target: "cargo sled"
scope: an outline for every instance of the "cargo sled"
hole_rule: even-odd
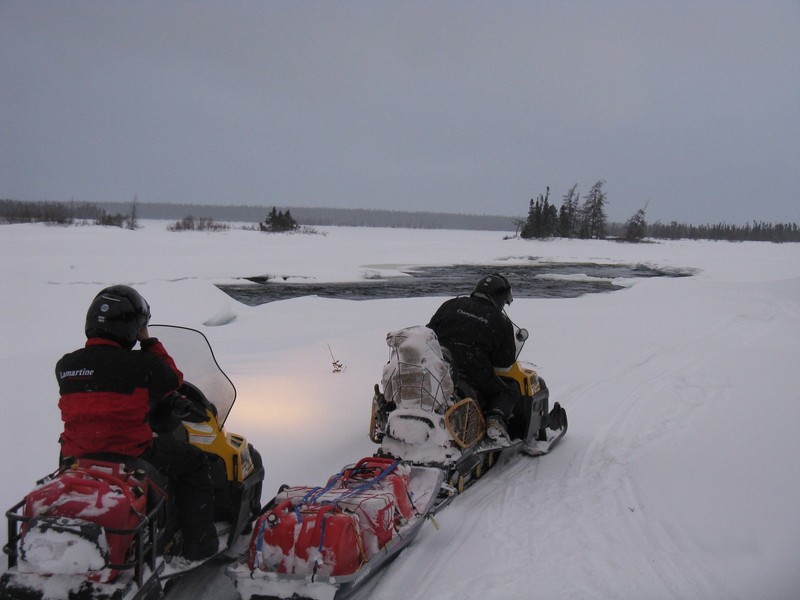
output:
[[[337,473],[322,487],[283,487],[255,523],[248,554],[226,570],[243,600],[258,600],[270,598],[307,598],[317,600],[341,599],[347,597],[410,544],[435,506],[444,477],[442,469],[410,464],[387,458],[367,457]]]

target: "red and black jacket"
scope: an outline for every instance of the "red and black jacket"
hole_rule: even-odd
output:
[[[61,438],[63,456],[81,457],[91,453],[109,452],[138,456],[152,444],[153,433],[148,420],[149,411],[183,383],[183,375],[160,342],[155,337],[141,342],[142,349],[137,351],[126,350],[115,342],[100,338],[89,338],[85,347],[63,356],[56,365],[56,375],[61,396],[59,402],[64,428]]]

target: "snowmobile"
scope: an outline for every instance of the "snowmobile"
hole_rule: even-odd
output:
[[[387,344],[390,348],[390,359],[384,367],[382,381],[383,391],[375,384],[369,435],[372,441],[381,445],[376,455],[442,468],[447,474],[446,483],[450,486],[448,500],[478,479],[504,455],[522,451],[533,456],[545,454],[563,437],[568,427],[566,412],[557,401],[549,410],[549,391],[545,382],[532,367],[520,364],[519,355],[528,337],[527,330],[515,326],[516,360],[510,367],[494,370],[518,398],[507,428],[512,444],[504,448],[486,438],[485,420],[475,392],[458,374],[457,368],[446,349],[441,347],[433,331],[423,326],[410,327],[387,334]]]
[[[9,539],[2,550],[8,555],[8,570],[0,576],[0,598],[12,600],[153,600],[162,598],[171,580],[206,561],[189,562],[178,556],[181,540],[175,509],[165,477],[142,459],[115,455],[99,455],[77,459],[63,458],[58,469],[38,482],[36,487],[6,513]],[[221,553],[230,548],[250,529],[259,512],[264,469],[259,454],[242,436],[222,430],[236,398],[235,387],[218,365],[207,339],[198,330],[166,325],[150,325],[149,332],[162,340],[184,375],[185,382],[178,391],[183,401],[179,403],[184,409],[177,415],[164,415],[157,435],[173,435],[202,449],[208,458],[215,489],[215,517]]]
[[[414,540],[422,525],[493,465],[501,453],[518,451],[524,444],[531,455],[545,454],[567,431],[566,412],[556,403],[548,413],[549,392],[545,383],[533,370],[516,363],[498,373],[521,392],[508,432],[516,438],[512,446],[503,449],[486,441],[484,416],[471,391],[453,372],[433,331],[425,327],[412,327],[387,334],[391,358],[382,371],[383,393],[376,384],[372,404],[370,439],[383,445],[375,454],[345,467],[322,486],[282,487],[265,508],[254,527],[248,552],[226,570],[243,600],[301,599],[340,600],[360,590],[364,584]],[[517,330],[518,356],[528,332]]]

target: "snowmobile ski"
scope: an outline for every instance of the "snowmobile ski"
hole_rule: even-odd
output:
[[[522,451],[526,455],[535,457],[547,454],[563,437],[567,431],[568,424],[566,412],[557,401],[549,414],[548,423],[548,427],[540,431],[536,439],[524,445]],[[554,424],[558,428],[551,428]]]

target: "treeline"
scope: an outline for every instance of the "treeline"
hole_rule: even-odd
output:
[[[677,239],[743,241],[796,242],[800,241],[800,229],[796,223],[776,223],[756,222],[742,226],[737,226],[721,223],[712,225],[708,224],[699,226],[682,224],[673,221],[668,224],[657,222],[647,226],[647,237],[659,239]]]
[[[277,206],[280,212],[290,212],[295,222],[309,226],[332,226],[379,227],[421,229],[457,229],[514,232],[516,219],[510,216],[398,211],[379,209],[354,209],[309,207]],[[259,223],[264,221],[264,206],[234,205],[235,206],[150,203],[140,202],[138,206],[140,219],[158,219],[167,220],[178,219],[188,214],[201,214],[217,220],[246,223]],[[109,211],[127,210],[124,203],[108,203],[98,204]]]
[[[27,202],[8,200],[0,200],[0,221],[8,223],[22,223],[43,222],[57,224],[71,224],[78,220],[96,220],[106,213],[95,204],[86,203],[32,202]]]
[[[605,182],[600,179],[589,191],[581,204],[577,189],[577,184],[573,185],[563,197],[560,209],[549,201],[550,188],[548,186],[545,194],[530,200],[528,215],[522,226],[520,234],[524,238],[543,238],[554,237],[577,238],[594,238],[601,239],[606,237],[607,220],[605,210],[607,198],[602,188]]]
[[[135,229],[137,225],[137,204],[136,200],[127,205],[128,211],[124,213],[110,213],[105,209],[93,203],[77,202],[32,202],[9,200],[0,200],[0,223],[29,223],[40,222],[58,225],[70,225],[83,222],[98,225],[114,226]]]
[[[255,223],[255,228],[264,231],[297,230],[299,222],[305,227],[318,226],[390,227],[420,229],[453,229],[515,232],[525,238],[549,238],[553,237],[611,239],[638,242],[645,238],[660,239],[698,239],[744,241],[800,242],[800,229],[796,223],[755,222],[742,226],[724,224],[688,225],[673,221],[667,225],[660,222],[646,223],[646,207],[639,209],[624,223],[607,222],[605,210],[608,200],[601,179],[581,200],[575,184],[561,197],[561,207],[550,201],[550,189],[535,199],[530,199],[527,219],[500,216],[379,210],[375,209],[295,208],[278,210],[275,206],[264,220],[264,207],[139,203],[135,197],[131,203],[35,202],[0,199],[0,223],[19,223],[42,222],[61,225],[87,223],[136,229],[138,219],[178,219],[171,230],[226,228],[214,220]],[[205,215],[199,220],[187,215],[198,214]]]
[[[624,224],[607,223],[605,208],[608,202],[607,196],[603,189],[604,181],[599,180],[581,200],[575,183],[563,196],[560,208],[550,201],[550,187],[536,198],[530,200],[527,219],[517,222],[517,229],[521,237],[542,239],[556,237],[590,239],[603,239],[610,238],[630,242],[640,242],[646,238],[659,239],[677,239],[742,241],[800,242],[800,230],[796,223],[783,223],[755,222],[740,226],[723,223],[712,225],[687,225],[673,221],[669,224],[664,224],[659,221],[649,224],[646,219],[646,206],[637,210]]]
[[[293,220],[306,226],[339,226],[426,229],[457,229],[514,232],[517,219],[509,216],[398,211],[378,209],[350,209],[307,207],[280,207],[280,212],[290,212]],[[69,224],[79,220],[92,221],[108,215],[123,215],[131,212],[131,204],[120,202],[85,203],[27,202],[4,200],[5,208],[0,207],[0,222],[25,222],[38,221],[63,224]],[[221,221],[259,224],[264,221],[264,206],[237,205],[233,206],[155,203],[136,202],[137,218],[159,220],[180,220],[189,215],[202,214],[205,218]],[[40,210],[40,205],[47,205],[50,211]]]

